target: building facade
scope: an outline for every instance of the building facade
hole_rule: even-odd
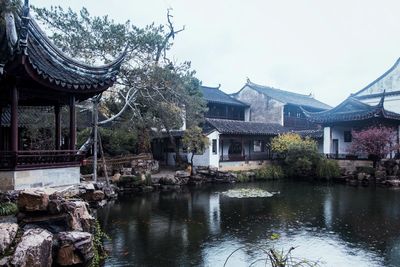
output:
[[[298,130],[317,129],[318,125],[310,122],[306,117],[303,110],[314,112],[326,110],[331,108],[330,106],[321,102],[309,95],[304,95],[283,90],[265,86],[259,85],[247,80],[246,84],[236,93],[231,95],[235,98],[249,105],[250,107],[250,121],[269,123],[277,123],[289,128]]]

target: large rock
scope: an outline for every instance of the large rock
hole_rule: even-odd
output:
[[[190,177],[190,172],[179,170],[180,171],[176,171],[175,176],[179,178],[186,178]]]
[[[13,256],[11,262],[14,266],[27,267],[44,267],[52,265],[52,243],[53,235],[46,230],[39,228],[34,228],[26,231],[23,235],[20,242],[17,246]]]
[[[91,234],[86,232],[80,232],[75,231],[71,232],[62,232],[58,234],[59,243],[60,247],[57,253],[57,263],[62,266],[69,266],[79,264],[86,263],[93,258],[94,253],[93,244],[93,238]]]
[[[15,237],[18,230],[18,224],[14,223],[0,223],[0,255],[4,253],[9,247],[12,243]]]
[[[179,178],[176,177],[172,175],[166,175],[166,176],[159,179],[159,183],[162,185],[179,185],[180,183],[180,182]]]
[[[386,171],[381,170],[377,170],[375,173],[375,178],[381,180],[387,179],[386,178]]]
[[[83,231],[90,232],[93,228],[95,220],[90,214],[88,210],[87,203],[82,201],[69,201],[62,204],[63,208],[67,213],[68,214],[67,219],[69,228],[74,231]]]
[[[43,211],[47,210],[49,201],[49,196],[46,192],[41,190],[36,190],[28,189],[23,191],[19,194],[18,203],[19,209],[25,211]]]

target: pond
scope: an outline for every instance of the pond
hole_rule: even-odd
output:
[[[292,247],[296,247],[292,252],[293,257],[319,262],[321,266],[400,266],[400,191],[382,188],[368,187],[353,187],[342,185],[330,185],[284,181],[228,185],[214,185],[184,188],[179,192],[155,192],[133,197],[123,197],[98,211],[98,218],[111,239],[105,243],[110,255],[106,262],[106,266],[223,266],[226,259],[234,250],[243,246],[246,247],[232,255],[226,266],[249,266],[253,261],[266,256],[259,248],[273,248],[286,251]],[[229,190],[241,188],[263,190],[276,193],[267,194],[263,197],[252,197],[238,198],[225,193]],[[260,262],[253,266],[264,266],[264,262]]]

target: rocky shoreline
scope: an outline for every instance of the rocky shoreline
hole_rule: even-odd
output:
[[[11,191],[0,195],[2,203],[14,203],[18,205],[18,214],[0,217],[0,266],[59,266],[86,265],[93,263],[98,263],[102,256],[102,247],[95,243],[96,236],[100,234],[96,219],[92,216],[91,207],[97,207],[105,204],[107,200],[116,197],[114,190],[101,184],[85,183],[60,190],[50,189],[30,189],[19,191]]]

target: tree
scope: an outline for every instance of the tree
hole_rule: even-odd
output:
[[[348,150],[351,153],[357,155],[366,154],[372,159],[374,163],[374,167],[376,167],[376,163],[380,161],[383,158],[399,149],[399,145],[397,141],[397,131],[393,128],[381,125],[373,126],[357,131],[352,131],[352,142]]]
[[[207,137],[202,133],[202,129],[200,127],[194,126],[185,131],[182,141],[184,147],[187,151],[191,153],[190,166],[191,164],[191,174],[193,174],[193,159],[195,154],[202,154],[209,144],[209,141]]]
[[[101,17],[91,15],[85,7],[78,14],[71,9],[64,10],[60,7],[51,7],[50,9],[42,8],[34,8],[37,18],[50,28],[49,29],[53,34],[49,37],[65,52],[88,63],[108,63],[122,51],[126,50],[126,60],[122,67],[115,86],[102,95],[93,98],[93,110],[99,110],[108,115],[108,119],[95,123],[89,138],[82,147],[83,150],[90,148],[95,138],[96,127],[111,122],[115,123],[114,128],[118,130],[118,124],[129,125],[131,132],[136,132],[139,142],[145,142],[138,145],[141,152],[147,152],[150,147],[149,129],[168,130],[178,128],[182,125],[182,119],[181,112],[185,109],[189,125],[196,125],[203,120],[203,115],[206,110],[206,104],[202,97],[199,89],[200,83],[191,67],[190,62],[178,63],[169,59],[168,53],[177,34],[184,30],[184,27],[176,30],[172,22],[173,17],[168,9],[167,16],[167,25],[157,25],[153,23],[143,28],[133,25],[128,21],[124,23],[117,23],[105,16]],[[96,143],[93,150],[96,151]]]

